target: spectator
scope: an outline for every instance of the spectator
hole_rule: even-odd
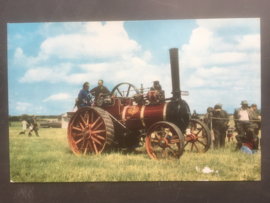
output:
[[[203,122],[207,125],[210,130],[211,128],[211,117],[213,117],[213,113],[214,109],[215,108],[209,107],[207,108],[207,112],[203,119]]]
[[[252,154],[257,153],[259,143],[258,140],[254,139],[254,135],[252,131],[248,131],[246,135],[246,139],[241,148],[241,152],[242,151],[248,154]]]
[[[254,131],[252,123],[252,113],[251,109],[248,109],[248,104],[245,100],[241,102],[242,107],[236,110],[234,116],[235,119],[237,119],[236,126],[237,132],[239,133],[235,137],[237,141],[237,145],[235,150],[237,150],[241,149],[243,143],[249,142],[247,141],[250,140],[251,134],[253,138]]]
[[[257,105],[256,104],[252,104],[250,109],[251,109],[252,114],[252,118],[254,130],[254,134],[257,136],[258,136],[260,128],[261,128],[261,122],[260,122],[261,120],[258,115],[257,109]]]
[[[199,119],[199,117],[196,112],[196,110],[194,110],[192,115],[191,116],[192,119]]]
[[[31,133],[33,130],[38,138],[39,136],[38,131],[38,127],[36,119],[36,115],[33,115],[33,116],[30,121],[30,125],[32,126],[29,127],[29,131],[28,136],[29,136],[33,135]]]
[[[232,139],[232,143],[234,138],[233,137],[234,128],[233,127],[229,127],[228,130],[227,136],[228,140],[229,143],[231,138]]]
[[[213,113],[213,120],[212,120],[214,135],[215,138],[214,143],[214,148],[217,149],[220,145],[220,147],[224,147],[225,145],[226,132],[228,128],[229,117],[228,116],[227,112],[224,110],[222,110],[222,104],[219,103],[215,105]]]
[[[22,127],[24,133],[27,129],[28,124],[29,125],[27,121],[23,120],[22,123]]]

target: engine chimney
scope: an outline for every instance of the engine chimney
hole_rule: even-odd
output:
[[[173,48],[168,51],[170,51],[170,55],[171,71],[172,87],[173,101],[181,100],[180,82],[179,75],[179,65],[178,54],[178,50],[177,48]]]

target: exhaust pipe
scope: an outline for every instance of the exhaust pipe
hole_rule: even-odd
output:
[[[179,67],[178,52],[178,48],[173,48],[169,50],[170,52],[170,57],[171,69],[172,87],[172,96],[173,94],[172,101],[182,100],[181,99],[180,83],[179,72]]]

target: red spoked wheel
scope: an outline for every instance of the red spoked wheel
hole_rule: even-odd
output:
[[[69,122],[68,129],[68,140],[70,147],[76,156],[84,155],[92,153],[96,154],[100,154],[104,149],[106,145],[110,145],[113,140],[114,136],[114,127],[111,119],[107,113],[103,109],[96,107],[86,107],[78,110],[71,118]]]
[[[211,134],[209,129],[202,121],[195,119],[191,119],[188,128],[186,129],[186,133],[184,134],[185,140],[185,151],[190,151],[190,152],[194,151],[200,153],[204,153],[210,148],[211,142]]]
[[[132,97],[129,95],[134,94],[139,94],[139,92],[137,88],[132,84],[128,83],[121,83],[117,85],[116,85],[111,92],[113,95],[116,94],[116,96],[121,97]]]
[[[150,127],[147,133],[145,141],[145,145],[148,153],[151,158],[157,160],[167,160],[172,161],[180,158],[183,152],[184,148],[184,139],[183,135],[178,127],[172,123],[163,121],[154,124]]]

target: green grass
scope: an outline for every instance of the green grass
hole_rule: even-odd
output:
[[[95,155],[83,157],[78,157],[73,154],[68,145],[66,129],[56,129],[52,128],[46,129],[40,128],[39,133],[41,137],[35,137],[34,132],[32,137],[27,137],[27,135],[19,135],[21,128],[20,123],[12,122],[12,127],[10,127],[10,179],[14,182],[80,182],[103,181],[194,181],[198,180],[225,181],[241,180],[252,181],[261,179],[261,153],[250,155],[240,152],[233,152],[236,143],[226,143],[225,149],[215,150],[210,149],[205,154],[189,153],[185,152],[180,159],[173,162],[159,161],[151,160],[146,151],[145,148],[141,148],[130,154],[123,154],[121,150],[107,152],[100,155]],[[196,170],[196,165],[200,170],[207,166],[216,172],[207,174]]]

